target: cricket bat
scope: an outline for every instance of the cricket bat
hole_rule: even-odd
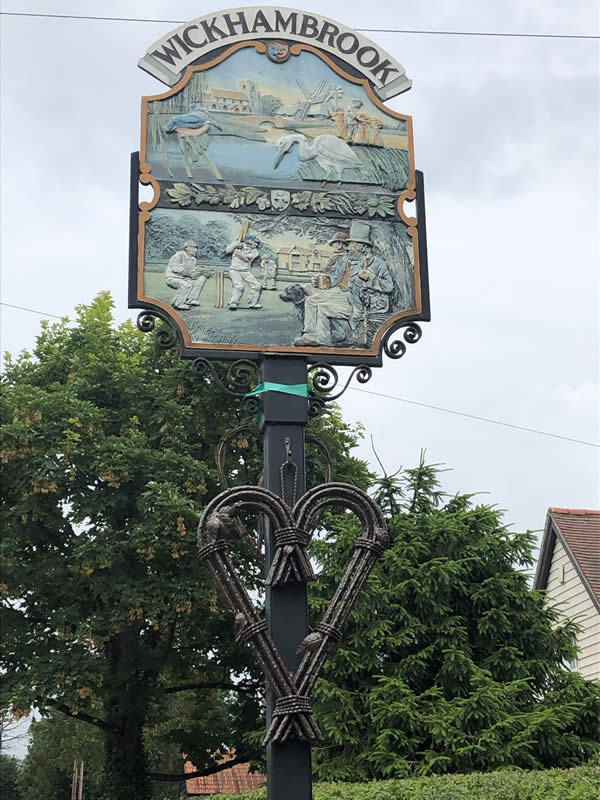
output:
[[[245,241],[249,228],[249,221],[247,220],[243,220],[241,227],[240,232],[238,236],[239,241]]]

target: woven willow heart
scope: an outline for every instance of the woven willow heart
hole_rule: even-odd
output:
[[[389,542],[385,521],[379,508],[366,493],[348,484],[330,483],[310,489],[291,509],[275,494],[267,489],[251,486],[236,487],[222,492],[205,509],[198,527],[199,556],[207,561],[236,617],[236,640],[250,644],[277,698],[265,742],[282,742],[292,737],[310,741],[323,738],[313,718],[310,696],[315,682],[328,654],[342,637],[342,631],[358,595],[378,557],[383,553]],[[295,581],[307,581],[315,578],[306,549],[312,529],[324,507],[340,504],[355,513],[361,523],[363,533],[357,540],[341,580],[321,620],[298,646],[304,654],[294,676],[289,673],[267,630],[267,623],[258,611],[236,573],[228,552],[226,539],[237,534],[236,517],[241,513],[251,511],[264,513],[272,523],[276,545],[274,558],[266,582],[273,586]]]

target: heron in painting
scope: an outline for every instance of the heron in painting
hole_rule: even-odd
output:
[[[296,133],[280,137],[276,143],[278,150],[274,164],[275,170],[286,153],[290,152],[294,145],[298,143],[298,158],[303,162],[314,160],[326,173],[323,185],[328,181],[336,180],[341,183],[343,170],[349,168],[361,168],[361,161],[346,142],[331,134],[322,134],[315,137],[311,143],[303,134]]]

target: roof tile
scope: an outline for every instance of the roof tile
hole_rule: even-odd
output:
[[[600,603],[600,510],[550,508],[549,512],[561,536],[569,548],[590,588],[596,598]]]
[[[258,788],[264,785],[266,781],[265,776],[259,773],[249,773],[250,763],[237,764],[230,768],[208,776],[192,778],[186,781],[187,792],[188,796],[208,795],[222,793],[237,793]],[[189,761],[184,765],[184,773],[190,773],[196,771],[196,767]],[[236,755],[232,752],[224,757],[225,761],[233,759]]]

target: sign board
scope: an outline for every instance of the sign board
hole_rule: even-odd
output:
[[[138,64],[172,88],[142,99],[142,131],[138,171],[133,175],[132,250],[129,305],[157,312],[177,329],[184,355],[226,358],[256,357],[263,353],[294,353],[339,364],[380,360],[382,343],[399,324],[429,318],[422,182],[414,164],[412,118],[386,108],[382,100],[411,88],[403,67],[367,38],[327,18],[288,9],[259,7],[224,11],[187,23],[154,43]],[[152,200],[138,204],[139,181],[153,187]],[[417,212],[406,205],[416,199]]]

